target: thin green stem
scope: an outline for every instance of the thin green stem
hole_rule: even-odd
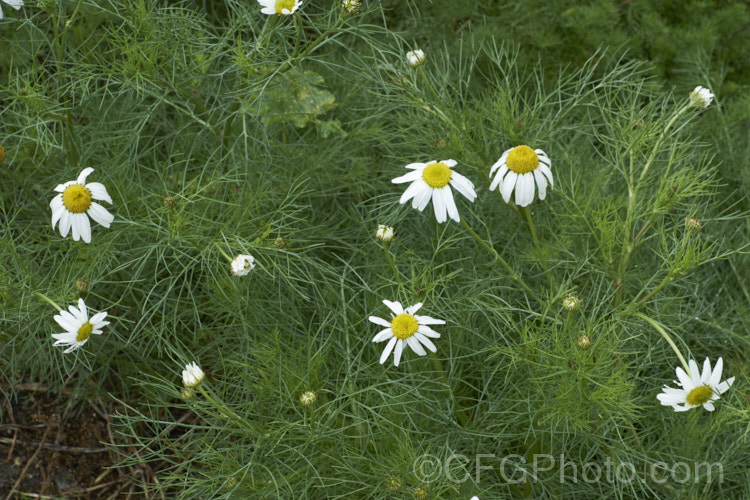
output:
[[[45,295],[39,292],[34,291],[32,293],[45,301],[54,307],[59,311],[57,312],[62,312],[63,309],[57,304]]]
[[[671,275],[667,275],[660,284],[645,296],[636,302],[631,303],[625,310],[626,313],[637,309],[650,299],[657,293],[661,290],[674,279]]]
[[[442,363],[437,357],[431,355],[431,362],[434,368],[440,375],[449,393],[454,412],[463,427],[466,427],[468,423],[468,419],[460,409],[452,389],[452,387],[446,373]]]
[[[206,400],[219,411],[219,413],[229,420],[233,421],[241,427],[247,428],[254,432],[259,432],[247,419],[240,417],[237,413],[216,401],[216,399],[204,388],[204,384],[200,384],[198,387],[199,392],[203,395]]]
[[[233,258],[228,255],[221,247],[218,242],[214,242],[215,245],[222,255],[230,262],[234,261],[233,260]]]
[[[653,328],[657,330],[668,343],[673,350],[675,352],[687,373],[690,374],[690,369],[688,364],[674,342],[661,325],[649,317],[641,313],[635,313],[635,316],[639,317],[649,323]]]
[[[543,251],[538,238],[536,230],[530,210],[526,207],[518,207],[525,216],[532,238],[537,251],[541,267],[548,280],[552,294],[556,294],[556,286],[553,278],[547,266]]]
[[[397,282],[401,283],[401,278],[399,273],[395,265],[395,263],[389,251],[387,242],[382,241],[382,246],[388,262],[395,277]]]
[[[423,79],[427,85],[433,96],[436,100],[438,103],[442,103],[442,101],[429,80],[421,64],[420,64],[418,68],[419,71]]]
[[[512,279],[518,283],[530,296],[540,304],[544,306],[544,303],[540,297],[532,290],[506,261],[502,257],[494,248],[488,244],[470,227],[463,217],[461,223],[477,242],[495,257],[495,258],[510,275]]]

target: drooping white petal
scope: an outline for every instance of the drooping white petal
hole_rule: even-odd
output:
[[[422,170],[413,170],[399,177],[392,179],[391,183],[397,184],[409,182],[413,182],[413,181],[422,177]]]
[[[502,167],[492,181],[489,188],[493,192],[502,181],[504,176],[506,175],[508,171],[508,167],[504,165]]]
[[[544,200],[546,196],[546,189],[548,184],[545,177],[538,168],[533,171],[534,178],[536,182],[538,189],[538,196],[540,200]]]
[[[424,187],[418,182],[416,181],[409,185],[400,198],[399,203],[402,204],[406,203],[409,199],[413,198],[419,194]]]
[[[393,336],[386,346],[381,355],[380,360],[380,364],[383,364],[387,358],[388,358],[392,351],[398,340],[397,337]]]
[[[380,332],[373,338],[372,342],[378,343],[389,339],[393,337],[393,333],[391,329],[390,328],[386,328]]]
[[[518,178],[518,174],[514,171],[510,171],[503,180],[501,186],[501,194],[505,202],[509,203],[511,194],[516,185],[516,182]]]
[[[398,366],[400,361],[403,350],[404,344],[403,340],[399,339],[394,350],[394,366]]]
[[[424,335],[419,332],[415,333],[414,338],[416,338],[428,349],[432,352],[436,352],[436,348],[433,342],[428,338]]]
[[[64,210],[61,216],[60,221],[59,229],[62,237],[66,238],[71,228],[72,221],[71,218],[71,214],[68,210]]]
[[[414,182],[420,186],[420,191],[414,198],[412,203],[412,207],[422,212],[426,207],[429,203],[432,198],[433,194],[433,189],[428,186],[422,179]]]
[[[23,0],[3,0],[5,3],[14,8],[17,10],[21,10],[19,9],[24,5]]]
[[[91,230],[89,218],[84,214],[77,214],[76,217],[78,223],[79,229],[82,239],[86,243],[91,243]]]
[[[515,190],[515,203],[519,206],[524,207],[529,205],[533,199],[534,193],[534,187],[533,176],[529,173],[524,174],[519,174]]]
[[[114,216],[105,208],[97,203],[92,202],[87,212],[88,215],[98,223],[104,227],[109,228],[113,220],[114,220]]]
[[[105,201],[112,204],[112,200],[107,191],[105,186],[98,182],[95,182],[84,185],[91,193],[92,199],[101,201]]]
[[[430,163],[413,163],[406,165],[405,168],[410,169],[423,169]]]
[[[414,335],[406,339],[406,341],[409,346],[414,352],[420,356],[425,356],[426,352],[420,343]]]
[[[433,189],[432,194],[432,199],[434,212],[436,219],[438,223],[444,223],[447,219],[447,211],[446,202],[443,196],[442,189]]]
[[[467,199],[472,202],[476,199],[477,195],[473,183],[469,179],[462,175],[454,171],[451,176],[450,185],[453,187],[462,195]]]
[[[88,167],[83,170],[80,173],[77,179],[77,183],[83,185],[85,185],[86,177],[87,179],[88,175],[94,171],[94,169],[90,167]]]
[[[448,186],[435,191],[440,191],[447,209],[448,215],[451,219],[457,222],[461,222],[460,221],[458,210],[450,188]]]
[[[552,173],[550,169],[550,168],[543,164],[541,164],[536,168],[539,170],[544,174],[549,182],[550,189],[554,187],[554,183]]]

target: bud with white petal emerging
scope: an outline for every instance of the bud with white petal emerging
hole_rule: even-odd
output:
[[[581,305],[582,300],[575,295],[571,294],[563,299],[562,304],[563,308],[568,311],[575,311],[579,309]]]
[[[232,273],[236,276],[244,276],[248,274],[255,266],[254,260],[255,260],[253,256],[240,254],[235,257],[231,264]]]
[[[358,14],[361,8],[361,4],[359,0],[343,0],[341,5],[344,10],[349,14]]]
[[[305,406],[310,406],[315,402],[316,398],[316,394],[312,391],[306,391],[300,395],[300,403]]]
[[[375,234],[376,238],[381,241],[385,242],[389,242],[393,240],[394,236],[394,228],[390,226],[379,224]]]
[[[690,98],[691,104],[698,108],[703,109],[707,108],[711,103],[713,99],[714,95],[710,90],[701,86],[697,86],[690,94]]]
[[[191,363],[186,365],[185,370],[182,371],[182,377],[183,383],[186,388],[192,388],[198,386],[202,381],[204,377],[204,373],[200,367],[199,367],[195,361]]]
[[[591,338],[587,335],[585,334],[581,334],[576,341],[577,344],[580,350],[588,350],[591,346],[593,342]]]
[[[408,64],[413,67],[417,67],[424,61],[426,57],[424,53],[421,49],[415,49],[417,50],[407,52],[406,56]]]

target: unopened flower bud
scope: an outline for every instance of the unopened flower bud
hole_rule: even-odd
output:
[[[703,225],[701,221],[699,219],[691,217],[687,217],[685,220],[685,225],[687,230],[692,231],[697,231],[701,229],[702,229]]]
[[[586,334],[582,334],[577,338],[576,342],[578,347],[582,350],[586,350],[590,348],[593,342],[591,338],[587,335]]]
[[[575,311],[579,309],[581,305],[581,299],[574,295],[571,294],[563,299],[562,304],[563,308],[568,311]]]
[[[393,227],[380,224],[377,229],[375,235],[378,240],[385,242],[389,242],[393,240],[394,236],[394,229]]]
[[[414,496],[415,500],[428,500],[429,496],[429,490],[424,486],[417,486],[414,491]]]
[[[164,198],[163,203],[165,207],[166,208],[170,210],[174,208],[176,206],[177,202],[176,198],[173,196],[168,196]]]
[[[343,0],[341,5],[344,10],[349,14],[355,14],[359,13],[361,8],[361,4],[359,0]]]
[[[415,49],[417,50],[407,52],[406,56],[408,64],[413,67],[417,67],[423,63],[426,57],[424,53],[421,49]]]
[[[303,393],[302,393],[299,398],[300,399],[300,403],[305,406],[311,406],[316,400],[316,396],[315,392],[311,391],[307,391]]]
[[[391,492],[399,491],[402,487],[402,482],[400,478],[396,476],[390,476],[386,482],[386,488]]]
[[[275,248],[281,249],[286,248],[287,244],[287,240],[284,238],[280,236],[279,236],[275,239],[274,244]]]
[[[81,293],[88,291],[89,287],[89,281],[85,278],[82,277],[75,280],[75,287],[78,292]]]
[[[704,109],[708,107],[711,103],[713,99],[714,95],[710,90],[701,86],[697,86],[690,94],[690,100],[692,105],[700,109]]]

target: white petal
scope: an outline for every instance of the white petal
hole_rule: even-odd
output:
[[[388,343],[385,348],[380,358],[380,364],[383,364],[388,357],[392,351],[398,339],[394,336]]]
[[[3,0],[5,3],[14,8],[19,11],[22,5],[23,7],[23,0]]]
[[[421,191],[415,196],[412,202],[412,207],[422,212],[426,207],[432,198],[434,190],[427,185],[424,181],[420,179],[415,183],[419,183],[422,187]]]
[[[516,184],[518,178],[518,174],[516,172],[510,171],[505,177],[502,182],[501,187],[501,194],[505,202],[507,203],[510,201],[510,197]]]
[[[424,335],[418,332],[414,334],[414,337],[418,339],[424,346],[432,352],[436,352],[436,348],[432,341]]]
[[[393,334],[391,329],[390,328],[386,328],[380,332],[373,338],[372,342],[378,343],[389,339],[393,337]]]
[[[73,316],[65,311],[61,311],[60,315],[55,315],[53,318],[63,329],[69,332],[73,331],[77,331],[80,326]]]
[[[78,217],[79,214],[70,214],[69,218],[71,223],[72,235],[74,241],[78,241],[80,238],[80,229]]]
[[[408,182],[413,182],[413,181],[422,177],[422,171],[416,170],[407,173],[399,177],[392,179],[392,183],[397,184]]]
[[[393,302],[386,300],[382,300],[383,304],[385,305],[396,315],[402,314],[404,311],[402,305],[397,301],[393,301]]]
[[[420,302],[405,309],[405,311],[409,314],[413,315],[422,307],[423,303]]]
[[[100,312],[91,317],[89,321],[91,322],[94,327],[97,327],[97,324],[101,324],[103,320],[107,317],[108,312]],[[104,322],[105,324],[109,324],[109,322]]]
[[[691,358],[688,362],[690,370],[690,376],[693,383],[693,387],[701,386],[701,377],[699,369],[696,361]]]
[[[381,326],[390,327],[391,323],[391,322],[381,318],[373,316],[369,316],[369,321]]]
[[[492,177],[494,172],[499,168],[504,167],[508,168],[505,164],[505,160],[506,159],[502,158],[493,164],[490,170],[489,177]]]
[[[400,198],[399,203],[402,204],[406,203],[409,199],[413,198],[420,193],[422,186],[418,181],[414,181],[409,185]]]
[[[85,187],[90,190],[93,199],[96,200],[105,201],[112,204],[112,200],[103,184],[96,182],[86,184]]]
[[[538,167],[538,168],[547,178],[549,182],[550,187],[553,188],[554,186],[553,178],[551,170],[546,166],[542,164],[541,163]]]
[[[87,212],[94,220],[105,228],[109,228],[111,224],[115,217],[105,208],[97,203],[92,202]]]
[[[76,218],[78,222],[79,229],[82,239],[86,243],[91,243],[91,230],[89,218],[84,214],[77,214]]]
[[[407,165],[406,164],[405,168],[410,169],[423,169],[429,164],[427,163],[412,163]]]
[[[94,171],[94,169],[90,167],[87,167],[80,173],[77,179],[77,183],[85,186],[85,182],[88,175]]]
[[[710,401],[707,402],[703,404],[703,408],[707,410],[707,411],[711,411],[711,412],[715,410],[714,404]]]
[[[52,227],[54,231],[55,226],[62,216],[63,214],[66,210],[64,207],[58,207],[60,208],[53,209],[52,218]]]
[[[529,173],[519,175],[515,191],[515,203],[520,206],[524,207],[529,205],[533,200],[535,190],[534,187],[533,175]]]
[[[433,189],[433,193],[432,197],[433,207],[435,216],[438,223],[444,223],[447,219],[447,210],[446,203],[443,197],[442,189]]]
[[[703,385],[711,385],[711,368],[708,356],[704,361],[703,368],[701,375],[701,381]]]
[[[441,325],[446,323],[444,320],[436,319],[429,316],[415,316],[417,319],[420,325]]]
[[[80,297],[78,300],[78,307],[79,313],[83,318],[88,319],[88,314],[87,307],[85,304],[84,300]]]
[[[452,168],[456,166],[458,161],[450,159],[448,160],[442,160],[441,162],[443,163],[450,168]]]
[[[400,361],[401,356],[403,351],[404,341],[399,339],[396,345],[394,352],[394,366],[398,366]]]
[[[691,377],[687,374],[685,372],[681,367],[676,367],[676,374],[680,383],[684,389],[688,391],[692,390],[695,386],[692,381]]]
[[[451,177],[450,184],[452,186],[462,195],[470,201],[474,201],[477,196],[473,183],[467,178],[462,175],[458,174],[457,172],[453,172]]]
[[[451,189],[447,186],[439,190],[442,191],[442,196],[447,209],[448,214],[450,218],[457,222],[460,222],[458,211],[452,193]]]
[[[710,375],[710,385],[717,386],[720,382],[723,369],[723,358],[719,357],[713,370]]]
[[[438,338],[440,338],[440,334],[428,326],[424,325],[420,325],[418,328],[417,333],[427,337]]]
[[[493,192],[502,181],[504,176],[507,174],[508,170],[507,166],[503,166],[497,174],[493,180],[489,188]]]
[[[71,219],[71,214],[68,210],[64,210],[60,219],[59,229],[62,237],[65,238],[70,230],[72,222]]]
[[[420,343],[415,337],[416,336],[411,336],[406,339],[406,341],[409,346],[414,352],[420,356],[425,356],[426,352]]]
[[[728,390],[733,383],[735,379],[735,377],[731,377],[731,378],[723,382],[719,383],[716,387],[717,393],[722,394]]]

